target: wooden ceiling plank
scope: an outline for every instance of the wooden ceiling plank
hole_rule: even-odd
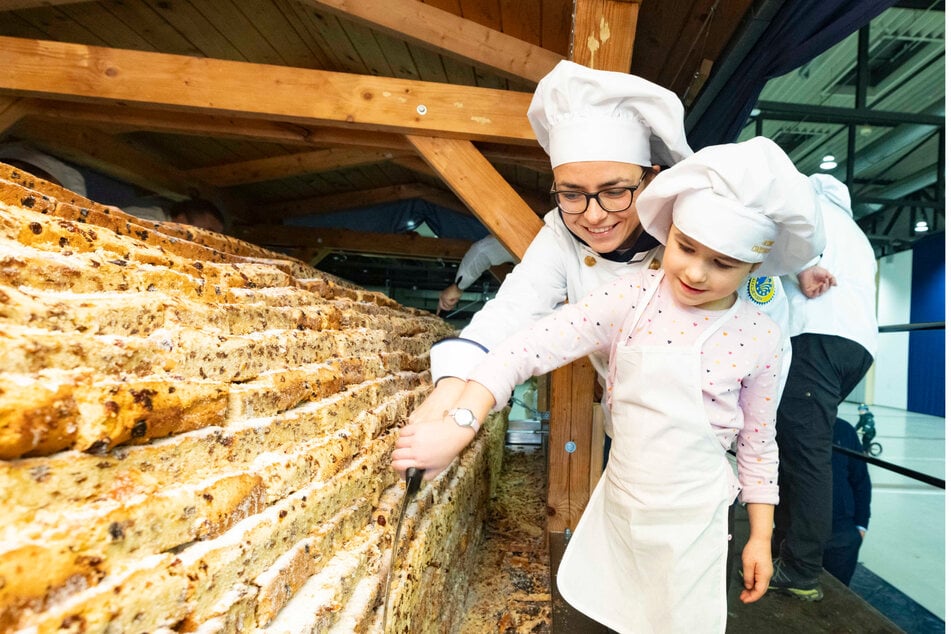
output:
[[[238,56],[225,58],[245,61],[253,60],[258,63],[286,65],[286,61],[275,46],[245,14],[234,0],[218,0],[212,3],[200,0],[191,0],[196,12],[202,16],[204,21],[214,26],[224,40],[238,52]]]
[[[392,77],[398,75],[391,67],[390,62],[375,36],[375,32],[362,23],[346,21],[340,21],[348,38],[358,53],[359,57],[366,69],[366,74]]]
[[[207,57],[225,60],[244,60],[245,58],[232,42],[219,31],[214,22],[210,22],[191,2],[184,1],[176,2],[169,2],[165,0],[141,0],[171,25],[188,41],[190,46],[198,53]]]
[[[374,255],[420,259],[460,260],[471,245],[471,241],[456,239],[424,237],[416,233],[390,234],[370,232],[362,232],[344,229],[318,228],[282,225],[236,226],[233,231],[235,237],[260,245],[275,248],[315,248]]]
[[[317,40],[328,43],[328,52],[333,62],[330,68],[343,72],[358,73],[362,72],[362,64],[359,53],[346,35],[346,31],[342,21],[335,15],[320,6],[313,3],[300,3],[302,8],[308,8],[309,23],[308,28],[314,30]]]
[[[344,149],[332,149],[290,154],[229,164],[206,167],[189,170],[188,174],[194,178],[221,187],[260,182],[285,178],[370,164],[393,159],[396,155],[391,152],[376,152],[359,149],[346,148]]]
[[[323,16],[312,7],[303,4],[297,0],[277,0],[277,3],[300,35],[305,44],[313,51],[314,59],[312,63],[300,65],[304,67],[313,68],[321,68],[327,70],[342,70],[334,60],[334,53],[320,35],[318,24]]]
[[[439,9],[414,0],[301,0],[344,16],[411,40],[423,46],[432,47],[444,53],[462,58],[468,62],[483,65],[508,76],[536,82],[549,71],[563,58],[549,51]]]
[[[531,95],[409,80],[364,76],[219,60],[93,47],[56,42],[0,37],[0,55],[5,61],[4,73],[0,73],[0,90],[92,102],[149,104],[154,107],[222,115],[236,113],[246,116],[313,124],[318,123],[400,132],[532,145],[536,142],[525,115]]]
[[[441,176],[443,180],[489,230],[512,253],[520,259],[542,225],[542,221],[469,141],[408,135],[409,139],[426,162]]]
[[[95,36],[95,41],[91,40],[87,43],[94,44],[99,42],[108,47],[151,51],[158,50],[143,37],[141,33],[130,27],[99,3],[89,3],[89,4],[65,6],[59,9],[62,18],[76,23],[81,26]]]
[[[47,6],[33,10],[19,13],[17,16],[40,32],[45,33],[44,38],[55,39],[60,39],[80,44],[96,46],[106,46],[107,42],[100,37],[74,21],[65,17],[57,6]]]
[[[141,35],[148,45],[141,50],[161,51],[167,53],[185,55],[199,55],[200,53],[192,43],[151,7],[142,2],[124,2],[113,1],[102,5],[118,20]]]
[[[294,20],[289,20],[286,13],[287,9],[286,2],[262,2],[258,0],[233,0],[237,8],[261,35],[261,36],[276,53],[282,61],[283,65],[306,68],[321,68],[323,55],[316,58],[314,52],[308,44],[309,37],[306,31]]]
[[[630,69],[640,1],[622,0],[577,0],[576,5],[572,50],[573,60],[592,68],[629,73]]]

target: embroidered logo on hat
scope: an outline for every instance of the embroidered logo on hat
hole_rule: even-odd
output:
[[[747,286],[747,293],[750,300],[755,304],[764,305],[772,301],[776,293],[775,282],[773,277],[756,277],[749,279]]]

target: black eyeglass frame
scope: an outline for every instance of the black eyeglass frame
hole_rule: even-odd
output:
[[[610,187],[591,193],[575,190],[553,190],[549,192],[553,202],[562,213],[570,215],[578,215],[586,213],[590,205],[591,199],[596,199],[601,209],[608,213],[617,213],[628,210],[633,203],[633,193],[638,190],[641,186],[648,173],[648,170],[644,170],[636,185],[624,187]],[[612,210],[606,208],[600,197],[604,192],[626,190],[630,193],[630,201],[625,206],[620,209]],[[579,194],[585,197],[585,207],[579,211],[566,211],[558,202],[558,194],[568,194],[566,193]]]

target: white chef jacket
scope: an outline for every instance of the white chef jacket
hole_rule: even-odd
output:
[[[447,375],[467,380],[471,370],[483,359],[488,349],[542,317],[551,313],[566,301],[575,302],[605,283],[621,275],[641,268],[650,267],[653,261],[659,266],[663,253],[662,246],[634,254],[628,261],[616,262],[606,259],[577,238],[567,229],[556,207],[545,215],[543,227],[531,242],[521,261],[506,278],[495,297],[480,310],[457,338],[442,340],[431,348],[431,371],[434,383]],[[752,302],[785,330],[787,326],[788,308],[782,285],[777,278],[752,278],[739,290],[741,299]],[[603,384],[609,360],[603,355],[591,355],[591,360]]]
[[[474,243],[467,251],[460,263],[457,272],[455,283],[460,290],[464,290],[470,286],[489,268],[505,263],[515,262],[515,258],[499,241],[496,237],[489,235]]]
[[[791,313],[789,331],[790,336],[808,333],[839,336],[859,343],[874,357],[877,350],[878,328],[876,313],[876,280],[877,264],[873,250],[866,236],[847,211],[820,198],[820,208],[827,235],[826,246],[816,263],[836,276],[837,283],[817,298],[809,299],[801,293],[796,275],[787,275],[782,277]]]

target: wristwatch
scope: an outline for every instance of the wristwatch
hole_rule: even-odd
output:
[[[480,428],[480,424],[477,418],[471,410],[463,408],[448,409],[447,416],[452,419],[455,424],[461,427],[466,427],[470,428],[477,434]]]

